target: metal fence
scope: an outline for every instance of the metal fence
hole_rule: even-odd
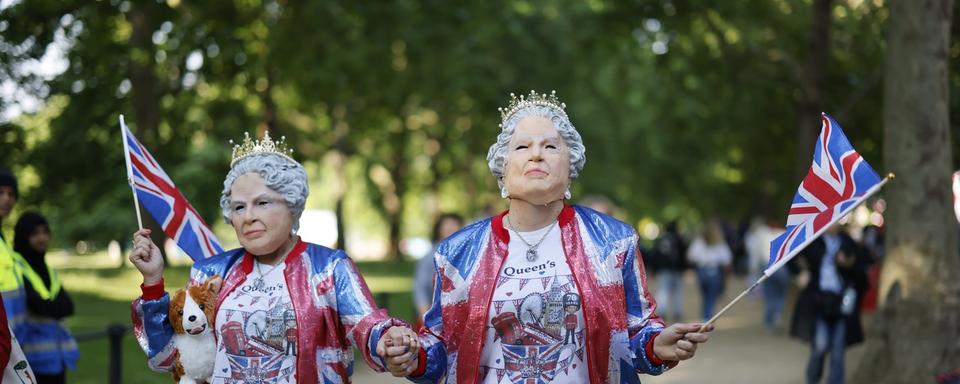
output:
[[[74,338],[79,342],[97,340],[105,337],[109,339],[109,351],[108,384],[120,384],[122,381],[122,340],[124,335],[131,329],[130,326],[115,323],[108,325],[105,329],[82,332],[74,334]]]

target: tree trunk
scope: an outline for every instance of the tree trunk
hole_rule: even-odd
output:
[[[152,41],[152,34],[157,29],[150,3],[137,5],[135,2],[131,7],[128,17],[132,27],[129,42],[132,48],[132,53],[129,58],[130,65],[128,69],[131,83],[131,94],[134,111],[134,119],[136,123],[136,136],[149,148],[157,148],[157,133],[160,117],[160,94],[157,78],[153,68],[155,50]]]
[[[800,78],[801,98],[798,104],[797,159],[795,171],[798,179],[802,179],[809,169],[811,162],[815,140],[820,130],[820,114],[824,105],[823,92],[825,87],[827,62],[829,55],[832,0],[815,0],[812,9],[812,15],[810,32],[808,36],[806,57]]]
[[[155,154],[160,152],[158,132],[160,117],[160,106],[161,92],[153,64],[155,51],[151,36],[158,26],[154,16],[151,3],[135,3],[131,5],[128,20],[131,25],[131,32],[129,42],[132,52],[129,58],[128,73],[131,85],[131,98],[133,106],[134,133],[139,140]],[[154,234],[153,240],[162,248],[167,237],[163,230],[161,223],[157,223],[152,216],[141,204],[140,211],[144,226],[152,230]],[[168,259],[166,252],[161,252],[166,263]]]
[[[261,101],[263,105],[263,111],[260,124],[262,130],[266,130],[271,133],[271,137],[277,140],[283,135],[279,130],[277,119],[277,106],[272,96],[273,78],[268,62],[264,67],[266,85],[262,91],[258,90]]]
[[[430,163],[429,167],[431,176],[428,188],[428,199],[425,206],[423,219],[431,219],[438,217],[441,212],[440,206],[441,184],[444,175],[442,175],[438,164],[440,156],[438,151],[429,155],[429,159]],[[439,143],[443,142],[443,137],[433,137],[432,139]],[[448,125],[453,127],[453,124]]]
[[[338,139],[334,147],[337,155],[334,158],[334,167],[336,178],[334,183],[336,190],[335,210],[337,237],[336,243],[337,249],[346,250],[346,246],[344,204],[347,191],[346,157],[340,149],[343,145],[342,139]]]
[[[887,254],[880,283],[881,311],[868,329],[866,351],[854,378],[859,383],[904,383],[935,382],[935,375],[960,367],[960,269],[956,236],[958,227],[952,211],[950,130],[948,110],[948,51],[953,0],[895,0],[890,2],[890,16],[887,39],[884,99],[884,163],[897,177],[885,190],[888,203],[886,237]]]
[[[345,226],[343,221],[344,217],[344,203],[345,195],[341,194],[336,197],[335,206],[335,213],[337,236],[335,247],[338,249],[346,251],[346,237],[344,232]]]
[[[390,172],[394,188],[393,191],[393,196],[385,195],[384,198],[394,200],[394,203],[386,204],[387,210],[389,229],[389,239],[388,256],[393,260],[402,260],[402,256],[399,251],[403,208],[403,198],[406,193],[408,173],[409,168],[408,164],[410,160],[406,158],[406,146],[409,140],[409,131],[405,125],[401,127],[398,139],[394,142],[396,146],[393,162]]]

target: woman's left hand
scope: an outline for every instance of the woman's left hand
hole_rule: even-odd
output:
[[[397,377],[404,377],[409,375],[415,371],[419,363],[418,358],[420,346],[418,336],[412,329],[404,326],[395,326],[388,329],[378,342],[377,353],[384,358],[387,370],[393,375]]]
[[[715,329],[713,325],[708,326],[703,332],[699,331],[702,324],[690,324],[676,323],[665,329],[655,338],[653,350],[657,358],[666,361],[675,361],[686,360],[694,357],[698,344],[706,342],[709,338],[709,332]]]

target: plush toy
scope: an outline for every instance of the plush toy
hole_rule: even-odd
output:
[[[214,335],[215,307],[222,280],[219,276],[214,276],[199,286],[193,286],[178,290],[171,299],[169,310],[169,319],[174,331],[174,343],[178,350],[173,372],[174,380],[182,384],[190,384],[209,383],[212,378],[216,354],[216,345]]]

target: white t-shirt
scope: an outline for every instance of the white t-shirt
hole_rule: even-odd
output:
[[[284,275],[285,262],[272,266],[255,262],[254,268],[242,285],[236,288],[222,301],[216,322],[219,338],[212,384],[267,383],[289,384],[296,383],[296,348],[297,322]],[[265,273],[261,281],[258,270]]]
[[[528,243],[535,244],[549,230],[539,248],[536,261],[527,261],[526,254],[529,247],[519,239],[516,232],[511,231],[507,257],[500,272],[490,307],[486,335],[480,362],[482,383],[521,383],[534,382],[579,383],[589,382],[584,343],[585,329],[580,294],[563,251],[560,232],[557,223],[539,230],[519,233]]]
[[[725,242],[721,242],[713,245],[708,245],[702,238],[698,237],[691,245],[688,251],[688,259],[698,267],[712,268],[730,265],[732,261],[732,252]]]

